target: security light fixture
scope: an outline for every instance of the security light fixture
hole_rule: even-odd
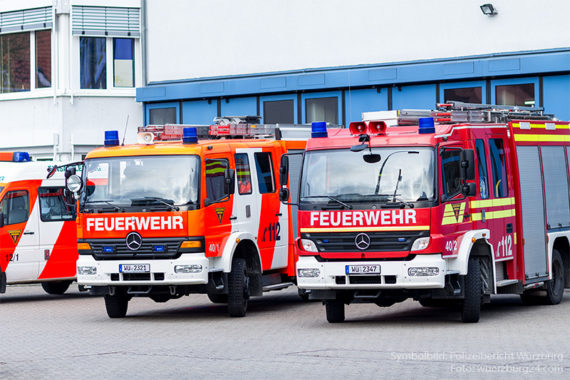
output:
[[[481,10],[482,11],[484,15],[491,16],[497,15],[498,13],[492,4],[488,3],[489,4],[484,4],[480,6]]]

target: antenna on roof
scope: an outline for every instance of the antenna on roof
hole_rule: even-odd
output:
[[[121,145],[124,146],[124,141],[125,141],[127,129],[128,125],[129,115],[127,115],[126,123],[125,127],[124,134]]]

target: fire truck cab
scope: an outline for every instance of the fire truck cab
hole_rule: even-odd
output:
[[[298,202],[297,276],[298,286],[310,292],[310,298],[324,301],[328,322],[344,322],[346,303],[370,302],[386,307],[411,297],[426,306],[460,306],[463,322],[478,322],[481,305],[494,294],[505,293],[520,294],[525,302],[539,300],[555,305],[561,301],[565,287],[570,287],[570,218],[568,164],[570,138],[569,123],[558,121],[534,108],[481,105],[453,102],[441,106],[437,111],[407,110],[364,114],[366,121],[350,123],[350,129],[319,131],[308,142],[304,155]],[[282,191],[282,200],[287,199],[287,191]]]
[[[107,313],[112,319],[126,316],[129,299],[133,297],[149,297],[158,303],[193,293],[206,293],[213,303],[227,303],[229,315],[238,317],[246,314],[249,297],[260,295],[265,291],[282,289],[294,284],[293,231],[290,207],[279,202],[276,178],[281,155],[288,151],[304,149],[309,129],[291,128],[293,134],[307,135],[299,140],[284,140],[274,134],[285,129],[255,123],[258,118],[221,118],[216,125],[195,128],[178,125],[152,126],[139,128],[139,144],[121,146],[115,130],[106,134],[105,147],[90,152],[85,159],[82,177],[73,176],[68,179],[68,188],[75,193],[79,201],[78,234],[79,259],[77,263],[79,283],[88,286],[96,293],[104,294]]]
[[[55,163],[31,161],[28,152],[0,152],[0,293],[6,292],[6,285],[24,283],[40,283],[45,291],[50,294],[63,294],[75,278],[77,257],[75,215],[74,207],[68,207],[64,198],[64,176],[62,172],[55,172],[51,178],[47,179],[48,172]]]

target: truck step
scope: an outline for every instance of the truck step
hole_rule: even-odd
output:
[[[272,291],[279,290],[290,287],[290,286],[295,285],[291,282],[284,282],[286,283],[281,283],[269,285],[263,287],[263,292],[267,292]]]
[[[513,279],[509,280],[505,280],[497,281],[496,286],[498,287],[502,287],[518,283],[520,281]]]

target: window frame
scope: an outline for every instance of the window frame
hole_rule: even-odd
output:
[[[258,186],[258,190],[260,194],[271,194],[275,193],[277,189],[275,175],[275,170],[273,164],[273,160],[271,152],[254,152],[254,159],[256,171]],[[267,183],[264,180],[268,175],[263,173],[259,164],[258,157],[263,155],[269,157],[269,166],[270,172],[269,174],[271,178],[272,183],[272,187],[271,191],[262,191],[262,180],[263,180],[263,184]]]
[[[301,115],[298,116],[302,119],[302,123],[307,123],[306,112],[307,114],[306,106],[307,100],[310,99],[322,98],[326,98],[337,97],[337,124],[340,124],[343,119],[342,100],[342,91],[329,91],[325,92],[305,93],[301,94]]]
[[[27,189],[15,189],[14,190],[10,190],[6,192],[0,201],[0,214],[4,219],[4,226],[16,225],[17,224],[25,223],[29,220],[30,216],[30,195]],[[11,193],[15,193],[17,192],[21,192],[25,193],[25,195],[27,202],[26,219],[22,221],[20,221],[16,223],[8,223],[9,219],[8,218],[9,213],[5,214],[4,214],[2,209],[4,201],[8,199],[7,198]]]
[[[540,102],[539,95],[540,90],[538,77],[525,77],[521,78],[497,79],[491,81],[491,95],[490,104],[496,104],[496,86],[512,85],[529,84],[534,84],[534,97],[535,103],[534,107],[538,107],[541,105],[537,104]]]
[[[491,167],[491,171],[493,182],[493,198],[497,199],[509,197],[509,189],[508,182],[509,178],[507,157],[506,150],[506,145],[503,139],[504,138],[497,137],[493,138],[489,138],[488,141],[490,161]],[[497,187],[497,173],[496,171],[492,145],[491,142],[493,141],[500,141],[502,145],[502,148],[504,160],[501,164],[501,168],[500,179],[503,183],[502,190],[503,186],[505,190],[505,194],[501,195],[499,190]],[[504,172],[504,178],[503,175],[503,170]]]
[[[485,139],[475,139],[475,152],[477,156],[478,173],[479,185],[478,183],[480,198],[483,199],[488,199],[490,195],[489,190],[489,176],[487,164],[487,152],[488,148],[486,148]],[[481,175],[482,171],[484,172],[486,196],[483,196],[481,185]],[[482,149],[482,154],[479,150],[480,146]]]
[[[461,82],[440,83],[439,88],[439,96],[440,102],[445,102],[445,90],[456,89],[470,88],[477,87],[481,87],[482,93],[482,104],[487,104],[487,89],[485,81],[469,81],[465,82]]]
[[[246,153],[237,153],[234,155],[234,159],[236,167],[236,183],[239,195],[248,195],[253,193],[253,186],[251,172],[251,166],[249,160],[249,155]],[[242,181],[240,179],[240,174],[238,166],[238,156],[242,157],[246,157],[245,158],[247,165],[248,174],[244,177],[247,177],[247,181],[249,181],[249,191],[247,192],[242,192],[242,190],[240,186]]]
[[[146,103],[144,107],[145,107],[145,119],[144,124],[147,125],[150,123],[150,110],[164,108],[175,108],[176,110],[176,124],[180,124],[180,103],[178,102],[167,102],[163,103]]]
[[[439,156],[440,161],[439,170],[441,174],[441,184],[443,201],[451,200],[461,193],[461,187],[462,183],[460,182],[457,188],[456,192],[448,194],[447,192],[445,171],[444,166],[445,165],[443,155],[446,151],[457,152],[458,172],[458,177],[461,181],[460,172],[461,174],[460,167],[460,161],[461,163],[460,155],[462,150],[463,149],[459,147],[445,146],[440,149]]]
[[[205,191],[205,207],[217,203],[226,202],[230,200],[231,192],[226,194],[222,190],[222,197],[214,199],[209,199],[208,188],[209,190],[208,183],[208,170],[207,166],[209,161],[225,161],[226,164],[225,169],[230,169],[230,160],[226,157],[209,157],[204,159],[204,169]],[[225,180],[225,175],[222,175],[223,181]],[[225,187],[224,181],[223,185]]]
[[[66,218],[48,219],[44,218],[44,213],[42,212],[44,207],[42,204],[42,190],[62,190],[61,198],[60,198],[64,206],[69,207],[65,199],[64,192],[64,187],[52,186],[44,186],[38,188],[38,200],[40,208],[40,218],[42,222],[57,222],[76,221],[76,211],[75,207],[68,208],[71,212],[69,215],[73,218],[65,219]]]
[[[265,107],[264,109],[265,102],[281,101],[288,100],[293,100],[293,117],[294,123],[300,123],[300,115],[298,115],[298,103],[296,94],[282,94],[284,95],[261,96],[259,101],[260,103],[261,122],[264,123],[266,122],[264,113]]]

